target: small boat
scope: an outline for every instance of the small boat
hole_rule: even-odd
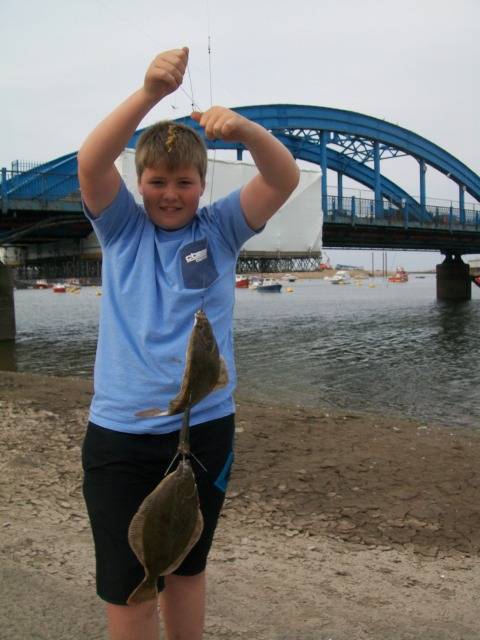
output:
[[[58,283],[53,286],[53,292],[56,293],[66,293],[66,285],[61,283]]]
[[[294,282],[298,279],[297,278],[296,276],[292,274],[287,273],[283,275],[281,279],[290,282]]]
[[[275,280],[271,279],[264,279],[256,288],[257,291],[262,292],[281,292],[282,287],[281,283]]]
[[[340,270],[335,273],[335,275],[328,279],[333,284],[337,285],[350,284],[351,282],[351,277],[349,273],[344,270]]]
[[[53,286],[46,281],[48,280],[40,279],[38,281],[37,279],[33,286],[34,289],[47,289],[52,287]]]
[[[399,283],[408,282],[408,275],[406,271],[405,271],[403,267],[398,267],[395,274],[392,276],[388,277],[388,282],[395,283]]]
[[[236,275],[235,286],[237,288],[248,288],[249,284],[249,280],[248,276],[242,275]]]
[[[250,278],[248,288],[251,289],[257,289],[260,284],[262,283],[263,279],[257,276],[252,276],[254,277]]]

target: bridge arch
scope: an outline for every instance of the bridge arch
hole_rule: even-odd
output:
[[[329,167],[339,174],[339,199],[341,195],[341,176],[346,175],[371,188],[375,192],[376,214],[381,210],[381,200],[384,196],[396,205],[407,206],[411,215],[421,221],[430,218],[426,208],[425,170],[428,165],[436,169],[459,186],[460,221],[465,222],[465,192],[480,202],[480,177],[462,162],[436,144],[409,130],[381,119],[351,111],[327,107],[289,104],[239,106],[235,111],[261,124],[284,142],[296,158],[306,159],[319,165],[322,169],[322,196],[325,201],[327,192],[326,174]],[[381,158],[394,157],[408,154],[419,162],[420,201],[418,202],[397,185],[381,175]],[[207,141],[209,148],[226,149],[236,149],[239,158],[244,149],[241,144],[218,141]],[[201,132],[200,127],[190,117],[177,119]],[[132,138],[129,146],[135,146],[140,130]],[[328,145],[336,146],[342,150],[337,152]],[[366,163],[372,161],[374,166],[372,170]]]
[[[421,222],[430,221],[432,216],[426,205],[425,171],[428,164],[459,185],[459,223],[466,224],[465,197],[466,191],[480,203],[480,177],[462,162],[437,145],[411,131],[381,119],[351,111],[327,107],[289,104],[239,106],[234,110],[267,128],[287,146],[295,157],[317,164],[322,168],[322,209],[327,213],[327,168],[338,174],[337,203],[343,200],[343,176],[349,177],[366,186],[375,193],[374,214],[380,218],[383,211],[383,199],[387,199],[394,207],[403,209],[407,217]],[[49,202],[68,197],[78,189],[76,151],[50,161],[31,170],[8,176],[6,169],[2,169],[1,193],[2,208],[9,199],[28,199],[39,202]],[[407,155],[416,159],[419,165],[419,201],[381,173],[381,159]],[[238,159],[245,149],[241,144],[206,140],[207,147],[236,150]],[[203,133],[198,124],[189,117],[176,119]],[[138,130],[126,146],[135,147],[142,130]]]

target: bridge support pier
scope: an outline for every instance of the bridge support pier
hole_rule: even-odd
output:
[[[453,258],[451,253],[447,252],[444,262],[436,266],[437,299],[451,301],[467,301],[471,299],[471,279],[469,274],[470,266],[462,261],[461,255],[455,255]]]
[[[0,261],[0,341],[14,340],[16,331],[15,319],[13,288],[13,284],[9,268]]]

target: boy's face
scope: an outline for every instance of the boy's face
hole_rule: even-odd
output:
[[[191,165],[180,169],[170,170],[162,163],[153,167],[146,167],[143,172],[138,182],[139,191],[143,198],[145,209],[149,217],[155,225],[168,230],[178,229],[188,224],[196,214],[200,198],[204,190],[204,184],[197,169]]]

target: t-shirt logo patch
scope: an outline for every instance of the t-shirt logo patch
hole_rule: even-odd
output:
[[[218,274],[211,254],[208,250],[207,243],[207,239],[205,238],[188,244],[181,249],[181,262],[182,274],[185,288],[190,289],[200,289],[208,287],[218,276]]]
[[[207,257],[207,248],[204,249],[196,252],[193,252],[185,256],[185,261],[188,263],[194,261],[198,263],[206,259]]]

